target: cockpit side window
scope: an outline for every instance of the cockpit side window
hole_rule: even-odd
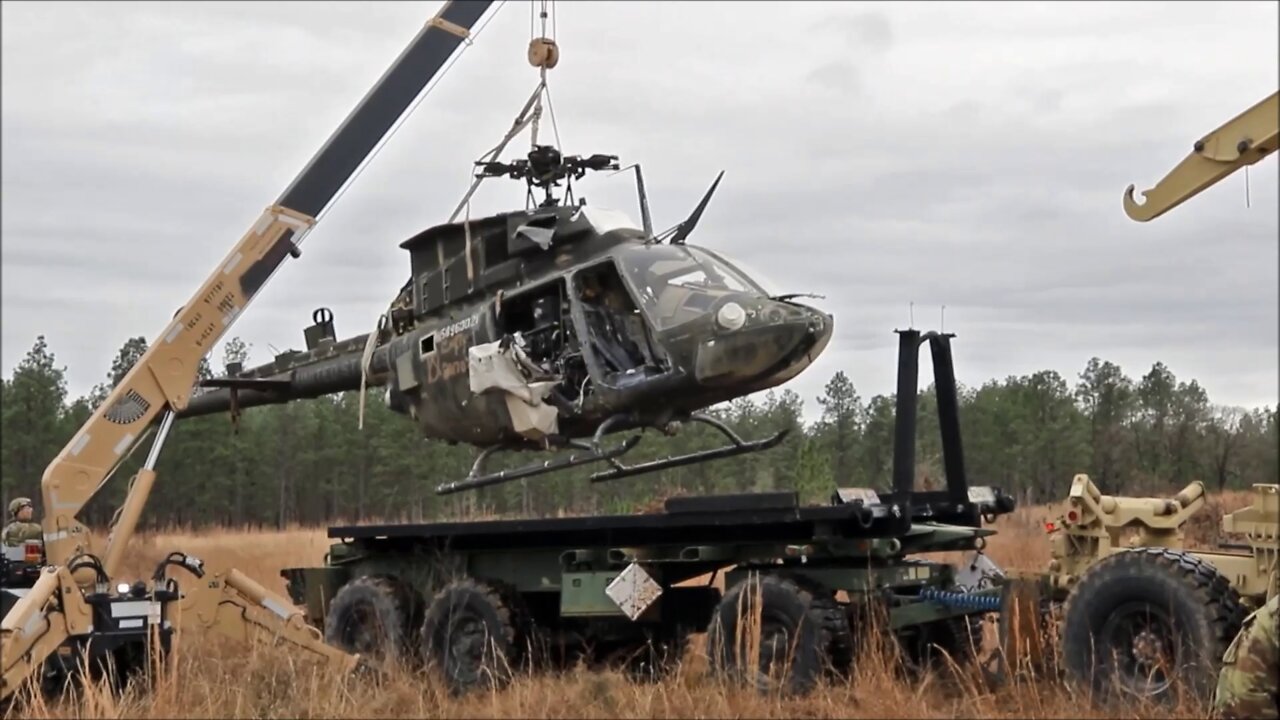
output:
[[[689,253],[698,261],[700,268],[709,279],[709,283],[712,288],[718,290],[729,290],[742,293],[756,293],[763,294],[763,290],[754,282],[727,263],[699,248],[688,248]]]

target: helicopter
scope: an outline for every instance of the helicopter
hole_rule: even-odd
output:
[[[399,244],[408,252],[411,275],[374,332],[337,341],[330,309],[318,308],[304,334],[308,350],[282,353],[273,362],[248,370],[232,364],[225,375],[205,381],[178,418],[243,409],[383,385],[386,406],[414,420],[423,438],[475,446],[480,450],[467,477],[438,485],[436,493],[447,494],[594,463],[609,465],[589,477],[593,483],[766,450],[780,444],[787,431],[749,441],[704,411],[713,406],[785,383],[809,367],[832,339],[833,316],[796,301],[802,294],[772,295],[724,254],[687,243],[724,175],[720,173],[689,217],[666,232],[654,234],[640,166],[634,164],[642,221],[640,228],[626,214],[574,200],[572,183],[590,171],[621,171],[614,155],[565,156],[554,146],[534,144],[524,159],[476,162],[476,178],[522,179],[527,187],[525,209],[432,226]],[[628,466],[618,460],[640,441],[639,433],[608,447],[605,439],[618,432],[654,429],[671,436],[685,423],[709,424],[726,437],[724,446]],[[498,451],[570,451],[566,457],[495,472],[484,470],[489,458]],[[565,198],[555,195],[564,181]]]

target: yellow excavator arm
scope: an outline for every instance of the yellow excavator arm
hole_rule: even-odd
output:
[[[1153,188],[1142,192],[1145,201],[1140,205],[1134,198],[1135,185],[1129,185],[1124,194],[1124,210],[1131,219],[1142,222],[1149,221],[1169,211],[1240,169],[1258,162],[1277,150],[1277,137],[1280,132],[1280,93],[1275,93],[1230,120],[1195,143],[1192,152]]]
[[[42,577],[0,622],[0,698],[6,698],[67,638],[88,638],[94,634],[96,613],[129,595],[111,596],[111,583],[155,481],[154,467],[177,410],[184,409],[196,384],[198,365],[288,256],[299,257],[298,245],[322,212],[423,89],[443,68],[491,5],[488,0],[448,1],[418,34],[288,188],[245,233],[88,420],[49,465],[42,479],[43,525],[47,567]],[[324,644],[312,628],[306,627],[292,605],[236,570],[206,572],[200,560],[184,556],[180,566],[200,579],[181,589],[181,600],[156,601],[173,587],[158,573],[148,593],[147,621],[176,628],[203,626],[237,637],[273,636],[342,665],[353,666],[355,658]],[[160,421],[151,449],[113,523],[105,554],[100,559],[78,514],[159,417]],[[159,604],[173,610],[164,619]]]

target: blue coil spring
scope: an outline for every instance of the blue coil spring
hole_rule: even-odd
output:
[[[931,588],[921,590],[920,596],[922,599],[935,601],[946,606],[969,610],[996,611],[1000,610],[1000,598],[996,596],[943,591]]]

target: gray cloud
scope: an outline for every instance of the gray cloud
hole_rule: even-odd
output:
[[[853,64],[846,61],[833,61],[825,63],[809,72],[806,77],[812,82],[820,86],[845,96],[856,96],[861,94],[862,83],[859,71]]]
[[[1071,382],[1092,355],[1111,359],[1137,378],[1158,360],[1205,385],[1214,401],[1250,405],[1277,403],[1277,164],[1273,158],[1250,171],[1253,208],[1245,211],[1242,173],[1150,224],[1131,223],[1120,210],[1124,186],[1149,187],[1186,155],[1192,140],[1277,88],[1275,6],[1244,3],[1119,4],[787,3],[761,13],[754,4],[559,3],[560,65],[551,72],[552,95],[566,152],[611,152],[643,164],[657,226],[678,222],[721,168],[727,175],[694,238],[768,275],[779,290],[817,292],[837,317],[837,337],[819,363],[789,386],[811,402],[834,371],[847,371],[864,395],[893,391],[895,327],[904,327],[913,301],[917,326],[936,326],[941,305],[956,339],[958,374],[966,384],[1053,367]],[[3,369],[8,374],[39,333],[46,333],[77,395],[101,379],[119,345],[132,334],[152,337],[313,154],[436,8],[434,3],[5,4],[3,28],[3,212]],[[253,344],[255,361],[267,360],[268,345],[297,347],[314,306],[333,307],[341,335],[366,332],[407,275],[407,256],[397,243],[449,214],[470,181],[471,162],[500,139],[537,79],[524,60],[528,6],[509,2],[397,133],[230,332]],[[635,209],[630,177],[594,178],[579,188],[593,204]],[[485,185],[473,204],[473,214],[495,212],[523,198],[516,186]]]
[[[887,51],[893,44],[893,28],[890,20],[883,12],[875,11],[846,15],[842,14],[833,16],[818,24],[816,30],[834,31],[835,35],[847,41],[846,47],[856,51],[860,50],[868,54]]]

